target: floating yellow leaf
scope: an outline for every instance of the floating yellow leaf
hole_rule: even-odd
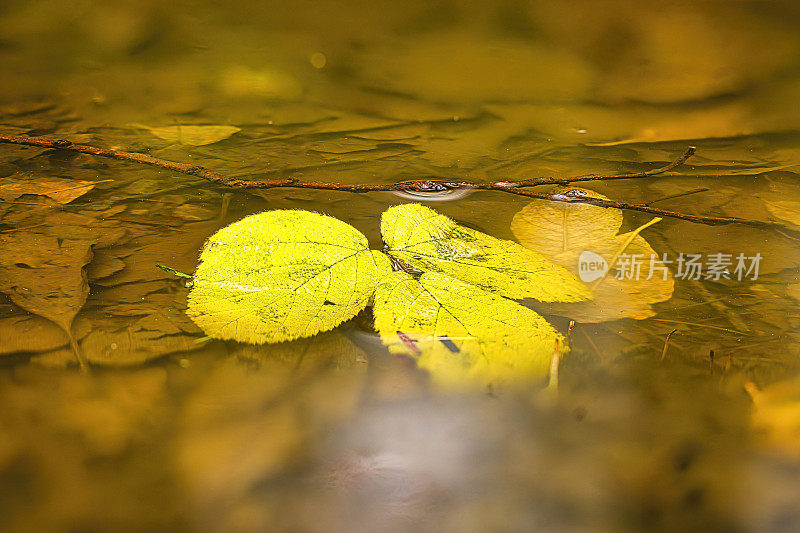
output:
[[[670,299],[673,291],[674,281],[671,273],[661,261],[663,257],[655,252],[645,239],[631,233],[616,235],[622,223],[622,211],[577,203],[558,203],[541,200],[534,200],[514,216],[511,227],[513,233],[524,246],[544,254],[560,265],[580,274],[585,281],[589,282],[595,297],[591,301],[574,304],[557,304],[547,309],[581,322],[600,322],[625,318],[643,319],[655,314],[650,304]],[[592,190],[579,189],[592,197],[606,198]],[[616,269],[612,263],[617,253]],[[597,267],[595,271],[588,271],[591,266]]]
[[[376,289],[374,305],[375,325],[384,342],[393,353],[407,354],[417,359],[419,366],[428,370],[436,381],[447,386],[485,385],[542,378],[546,376],[557,342],[563,345],[563,338],[540,316],[533,311],[510,300],[490,293],[468,284],[438,273],[424,273],[418,280],[404,272],[395,272],[382,280]]]
[[[188,145],[198,146],[212,144],[223,140],[242,130],[236,126],[218,125],[178,125],[159,127],[155,127],[139,124],[133,124],[133,126],[147,130],[153,135],[161,139],[171,142]]]
[[[189,297],[188,315],[211,337],[258,344],[280,342],[314,335],[319,332],[329,330],[355,315],[366,306],[380,276],[389,271],[389,260],[382,253],[369,250],[366,237],[350,225],[328,216],[301,210],[275,210],[249,216],[222,229],[212,236],[204,246]]]
[[[591,294],[587,287],[566,269],[554,263],[540,253],[525,248],[514,242],[495,238],[478,231],[459,225],[449,218],[419,204],[405,204],[390,208],[382,214],[381,233],[391,255],[420,270],[438,272],[472,284],[488,291],[515,299],[532,298],[547,302],[576,302],[590,298]]]

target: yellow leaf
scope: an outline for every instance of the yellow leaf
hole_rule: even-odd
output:
[[[673,293],[674,281],[671,272],[659,269],[662,264],[656,261],[662,259],[642,236],[629,233],[618,235],[623,216],[621,210],[576,203],[558,203],[535,199],[514,216],[511,227],[513,233],[524,246],[544,254],[559,264],[578,274],[580,254],[586,253],[597,262],[606,264],[608,271],[591,284],[585,270],[583,279],[590,283],[594,296],[593,300],[574,304],[554,304],[548,310],[581,322],[590,323],[627,318],[645,319],[655,314],[650,304],[669,299]],[[616,279],[613,258],[621,251],[621,259],[627,258],[632,269],[625,269],[626,279]],[[606,198],[593,191],[580,189],[592,197]],[[633,258],[640,263],[637,276],[636,267]],[[655,261],[651,272],[651,255]],[[584,258],[582,262],[585,266],[590,262]]]
[[[139,124],[133,124],[133,126],[147,130],[153,135],[161,139],[171,142],[188,145],[198,146],[212,144],[223,140],[242,130],[236,126],[216,125],[177,125],[161,127],[155,127]]]
[[[608,209],[581,203],[554,202],[543,200],[534,200],[517,213],[512,220],[511,229],[515,237],[525,246],[541,253],[557,262],[570,268],[576,265],[581,251],[596,241],[606,239],[611,235],[616,235],[623,222],[623,212],[618,209]],[[587,191],[592,197],[609,199],[595,192]]]
[[[204,246],[189,297],[188,314],[210,337],[257,344],[272,343],[312,336],[319,332],[329,330],[355,315],[366,306],[379,278],[390,270],[388,258],[382,253],[369,250],[366,237],[350,225],[328,216],[301,210],[275,210],[249,216],[222,229],[212,236]]]
[[[459,225],[449,218],[419,204],[405,204],[390,208],[382,214],[381,233],[391,255],[420,270],[438,272],[467,282],[491,292],[515,299],[532,298],[547,302],[574,302],[591,298],[590,290],[566,269],[554,263],[540,253],[529,250],[514,242],[495,238],[478,231]]]
[[[557,341],[563,347],[563,338],[541,316],[513,301],[490,293],[468,284],[438,273],[424,273],[418,280],[404,272],[395,272],[382,280],[376,289],[374,307],[375,325],[383,341],[392,353],[407,354],[417,359],[419,366],[429,371],[434,380],[445,386],[458,387],[516,382],[546,377]]]

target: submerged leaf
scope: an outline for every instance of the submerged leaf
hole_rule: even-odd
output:
[[[46,196],[61,204],[66,204],[89,192],[95,186],[95,182],[80,180],[74,180],[58,178],[34,178],[21,174],[16,174],[0,181],[0,199],[9,202],[13,201],[25,194]]]
[[[601,271],[591,280],[584,275],[594,294],[592,301],[570,304],[556,304],[547,309],[580,322],[590,323],[627,318],[645,319],[655,314],[650,304],[667,300],[672,296],[674,284],[673,275],[658,261],[664,258],[657,254],[645,239],[633,232],[617,235],[622,223],[622,210],[603,208],[586,204],[553,202],[535,199],[514,216],[511,227],[513,233],[524,246],[547,255],[552,260],[578,274],[581,263],[587,265],[590,258],[606,265],[607,271],[604,277]],[[593,197],[606,198],[594,191],[579,189]],[[611,263],[616,255],[620,254],[616,270]],[[634,260],[639,262],[638,271]],[[616,278],[617,273],[621,274],[621,279]],[[654,261],[651,271],[651,256]]]
[[[328,216],[301,210],[274,210],[247,217],[220,230],[210,238],[204,247],[189,298],[189,315],[210,337],[258,344],[280,342],[314,335],[319,332],[329,330],[355,315],[366,306],[380,276],[389,271],[389,260],[383,253],[369,250],[366,237],[350,225]]]
[[[85,303],[89,290],[85,267],[92,257],[91,241],[64,239],[23,231],[0,235],[0,285],[0,292],[7,294],[14,303],[26,310],[55,323],[66,333],[74,354],[83,370],[87,363],[79,352],[72,333],[72,321]]]
[[[186,353],[202,349],[206,344],[195,342],[202,333],[186,314],[186,288],[176,288],[174,283],[162,279],[145,283],[131,283],[111,289],[100,289],[90,297],[84,309],[76,318],[73,328],[74,335],[88,362],[96,366],[128,366],[139,365],[173,353]],[[55,350],[37,356],[31,360],[42,366],[61,367],[72,361],[68,350]]]
[[[383,279],[376,289],[374,306],[375,326],[392,353],[407,354],[417,359],[419,366],[428,370],[436,381],[447,386],[484,385],[527,380],[546,377],[556,342],[563,344],[563,337],[554,330],[550,324],[535,312],[515,302],[438,273],[425,273],[417,280],[403,272],[395,272]]]
[[[29,232],[15,232],[8,234],[0,234],[0,278],[0,291],[8,295],[16,304],[30,312],[53,321],[68,332],[73,319],[86,300],[89,288],[84,267],[92,258],[91,242],[58,238]]]
[[[795,284],[790,284],[786,286],[787,295],[796,300],[800,302],[800,283],[793,283]]]
[[[69,341],[67,334],[61,328],[50,321],[38,316],[26,314],[0,318],[0,355],[29,352],[42,352],[52,350],[67,345]]]
[[[218,125],[179,125],[160,127],[155,127],[139,124],[134,124],[134,126],[147,130],[153,135],[164,140],[181,144],[197,146],[212,144],[223,140],[242,130],[236,126]]]
[[[800,227],[800,201],[797,200],[800,194],[800,185],[794,183],[772,182],[768,183],[770,192],[762,196],[767,208],[771,214],[781,220],[789,223],[795,227]]]
[[[532,298],[547,302],[573,302],[585,300],[591,297],[589,289],[565,268],[554,263],[538,252],[529,250],[514,242],[495,238],[478,231],[459,225],[449,218],[419,204],[405,204],[390,208],[382,214],[381,233],[391,255],[414,267],[427,271],[438,272],[470,283],[488,291],[515,299]]]

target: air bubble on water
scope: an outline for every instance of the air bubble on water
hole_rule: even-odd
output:
[[[327,58],[323,53],[319,52],[315,52],[308,58],[312,66],[317,69],[321,69],[325,67],[327,63]]]

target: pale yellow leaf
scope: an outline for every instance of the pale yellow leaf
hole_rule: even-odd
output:
[[[647,279],[651,274],[650,255],[659,261],[662,257],[638,234],[624,249],[623,255],[637,256],[637,261],[641,261],[637,280],[634,274],[632,279],[616,279],[613,266],[606,276],[596,283],[590,283],[595,297],[591,300],[574,304],[562,304],[556,303],[547,307],[548,311],[585,323],[603,322],[625,318],[645,319],[656,314],[650,304],[668,300],[672,296],[674,288],[674,280],[671,273],[667,273],[665,279],[663,271],[658,269],[661,263],[655,262],[651,279]],[[631,234],[628,233],[598,241],[589,248],[610,263],[613,257],[621,248]]]
[[[650,304],[667,300],[673,293],[674,281],[671,273],[660,269],[662,256],[655,251],[644,238],[638,235],[623,249],[631,234],[616,235],[622,223],[622,212],[617,209],[608,209],[584,204],[535,200],[515,215],[510,229],[524,246],[545,254],[557,263],[580,275],[579,259],[582,253],[589,252],[599,261],[603,261],[609,266],[605,276],[592,281],[584,270],[582,279],[589,281],[594,295],[593,300],[574,304],[555,304],[547,309],[580,322],[600,322],[625,318],[643,319],[655,314]],[[629,259],[635,255],[639,263],[638,272],[630,270],[630,278],[616,279],[617,271],[611,263],[617,253]],[[593,191],[580,189],[592,197],[606,198]],[[654,262],[651,273],[651,256]]]
[[[623,222],[623,214],[621,210],[604,208],[587,204],[534,200],[515,215],[512,221],[511,228],[514,235],[524,246],[542,253],[559,264],[571,268],[576,265],[581,252],[590,244],[617,234]],[[604,195],[589,191],[591,196],[608,200]]]

